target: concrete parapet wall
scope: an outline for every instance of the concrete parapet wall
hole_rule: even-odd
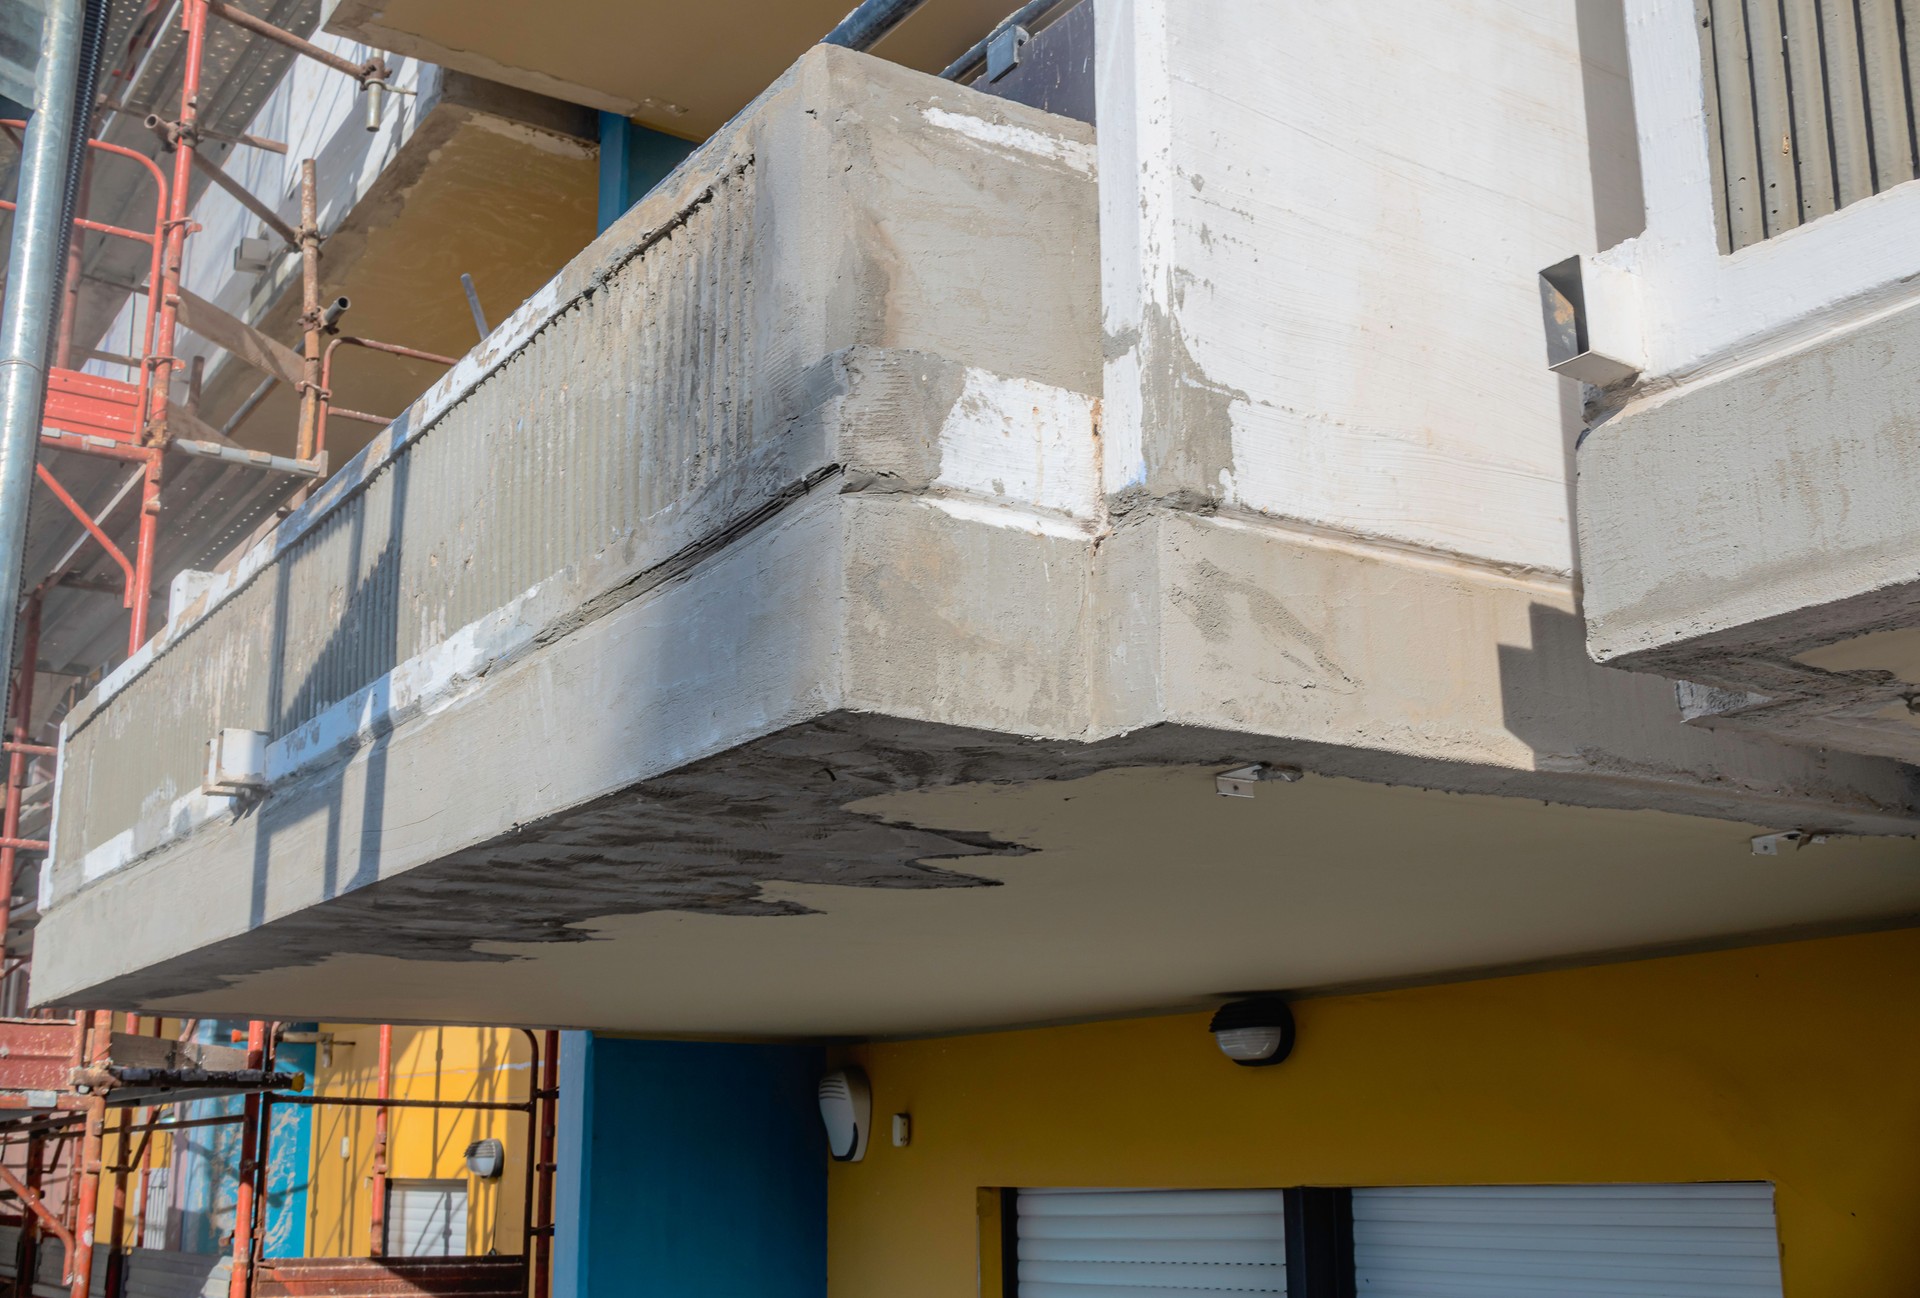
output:
[[[834,398],[834,357],[861,346],[917,348],[995,376],[985,407],[1023,383],[1077,394],[1082,421],[1098,378],[1091,160],[1086,128],[841,51],[817,50],[562,274],[198,605],[189,609],[72,717],[56,892],[108,871],[214,811],[199,795],[206,741],[223,726],[265,731],[294,765],[397,702],[380,683],[409,663],[418,692],[446,671],[486,670],[484,645],[450,662],[448,641],[512,634],[501,619],[549,638],[656,579],[834,463],[818,410]],[[356,698],[358,719],[328,715]]]

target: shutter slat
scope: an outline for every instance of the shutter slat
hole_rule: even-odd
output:
[[[1722,1184],[1629,1186],[1445,1187],[1355,1190],[1353,1199],[1356,1281],[1360,1298],[1486,1298],[1506,1294],[1568,1298],[1781,1298],[1781,1284],[1771,1187],[1763,1184]]]
[[[1021,1237],[1039,1240],[1079,1239],[1222,1240],[1258,1240],[1270,1238],[1274,1214],[1207,1217],[1193,1216],[1022,1217]]]
[[[1017,1255],[1020,1298],[1193,1298],[1202,1294],[1285,1295],[1284,1194],[1270,1190],[1186,1191],[1022,1190],[1017,1197]]]

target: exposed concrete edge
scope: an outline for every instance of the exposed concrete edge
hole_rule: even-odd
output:
[[[506,363],[559,315],[596,290],[621,267],[673,232],[712,197],[719,177],[726,169],[751,166],[751,155],[716,168],[707,165],[723,156],[725,141],[717,137],[677,168],[678,183],[664,182],[578,258],[516,310],[275,529],[257,543],[143,647],[102,680],[68,715],[62,734],[77,731],[108,702],[218,609],[340,508],[347,504],[468,394]]]
[[[1091,540],[1104,520],[1098,496],[1056,498],[1058,487],[1043,470],[1040,484],[1056,486],[1037,503],[992,495],[998,462],[972,463],[952,452],[1005,440],[980,437],[980,427],[1032,422],[1040,442],[1050,430],[1060,444],[1096,442],[1097,401],[1069,390],[999,375],[921,354],[856,345],[818,364],[811,409],[798,414],[799,425],[839,418],[840,448],[823,447],[820,462],[796,464],[796,475],[665,556],[639,566],[560,570],[362,687],[267,747],[268,789],[335,763],[412,719],[452,705],[469,686],[527,654],[580,631],[718,555],[818,492],[909,494],[961,520]],[[192,789],[169,804],[158,837],[131,826],[83,854],[79,863],[82,886],[135,863],[216,822],[246,812],[246,800]],[[926,411],[938,445],[868,427],[891,408],[888,399],[929,369],[949,371],[958,395],[946,411]],[[1082,475],[1057,470],[1056,479],[1098,481],[1090,466]]]
[[[1097,520],[964,491],[927,474],[900,477],[833,461],[809,470],[742,514],[642,569],[617,574],[582,601],[573,569],[557,573],[328,708],[268,747],[268,788],[317,773],[407,724],[451,706],[486,677],[534,651],[574,634],[719,555],[807,498],[824,493],[889,498],[930,508],[961,524],[1095,544],[1106,534]],[[1411,786],[1524,797],[1587,807],[1635,809],[1651,806],[1684,814],[1711,815],[1777,828],[1821,827],[1843,832],[1903,836],[1920,834],[1920,814],[1909,820],[1863,804],[1850,808],[1796,790],[1744,787],[1682,767],[1667,770],[1552,761],[1530,769],[1475,761],[1452,761],[1409,749],[1325,744],[1249,729],[1248,741],[1310,756],[1318,773]],[[1568,585],[1435,554],[1303,531],[1286,520],[1160,507],[1159,518],[1431,575],[1440,579],[1566,596]],[[173,801],[161,835],[142,842],[132,827],[87,852],[79,864],[84,887],[246,811],[243,801],[193,790]],[[1177,725],[1221,733],[1218,718],[1159,711],[1146,726]],[[1093,746],[1132,733],[1133,726],[1080,731],[1077,739]],[[840,371],[855,357],[871,365],[889,354],[862,346],[833,358]],[[1797,758],[1801,751],[1760,734],[1743,741]],[[843,388],[821,403],[832,404],[844,396]]]
[[[440,108],[454,109],[467,119],[490,118],[545,135],[583,157],[598,154],[598,120],[594,111],[573,101],[539,93],[435,64],[435,75],[431,98],[423,94],[425,112]]]
[[[475,678],[454,684],[443,704],[334,736],[297,781],[228,823],[214,822],[62,897],[46,918],[52,932],[119,931],[127,936],[110,954],[71,941],[72,964],[47,967],[39,987],[48,1002],[87,998],[118,1006],[115,981],[199,951],[207,961],[291,960],[287,925],[331,924],[321,911],[349,895],[378,910],[382,887],[429,893],[455,883],[486,889],[486,877],[468,877],[493,844],[537,833],[601,798],[655,798],[688,781],[764,788],[767,767],[819,772],[813,752],[842,753],[869,735],[877,752],[936,756],[900,764],[893,787],[1066,778],[1118,766],[1274,763],[1377,783],[1531,798],[1583,806],[1644,808],[1651,789],[1668,808],[1764,827],[1844,824],[1849,832],[1911,836],[1920,824],[1859,796],[1851,809],[1703,772],[1685,789],[1622,771],[1567,764],[1528,769],[1445,756],[1444,742],[1426,755],[1312,738],[1297,717],[1293,734],[1259,733],[1189,718],[1105,731],[1033,737],[879,710],[856,663],[840,664],[846,646],[861,639],[846,601],[842,551],[865,511],[882,510],[923,529],[952,527],[954,516],[920,493],[838,492],[828,479],[785,506],[694,570],[661,582],[547,646],[551,655],[529,655],[487,671],[484,697]],[[720,681],[689,690],[681,677],[634,679],[632,673],[666,670],[632,647],[651,643],[645,628],[687,625],[687,602],[718,599],[779,630],[729,667],[778,684],[744,703]],[[615,733],[584,734],[550,718],[544,737],[523,729],[537,716],[576,717],[616,681],[625,692]],[[618,759],[573,764],[561,788],[525,789],[526,762],[542,761],[543,784],[561,778],[547,763],[561,748],[583,746]],[[695,748],[675,709],[718,701],[752,717],[703,729]],[[1009,525],[993,535],[1038,549],[1070,539],[1089,555],[1103,546],[1079,530],[1064,538]],[[467,795],[493,808],[488,819],[437,827],[432,810]],[[447,755],[478,754],[492,744],[486,761],[520,793],[503,794]],[[1175,522],[1249,540],[1298,542],[1190,514]],[[366,836],[365,808],[376,793],[402,821]],[[378,845],[369,857],[328,858],[320,834],[336,832],[336,842]],[[1109,536],[1158,550],[1154,521],[1140,520]],[[860,799],[873,785],[837,780],[823,808]],[[743,579],[789,603],[763,609],[737,593]],[[436,959],[447,959],[445,924],[426,936],[401,926],[400,942],[436,940]],[[580,940],[564,926],[533,924],[538,940]],[[185,910],[202,936],[183,945],[176,917]],[[1033,611],[1030,590],[1008,592],[1011,607]],[[797,646],[836,645],[831,661]],[[1031,641],[1030,629],[1014,624],[1006,634]],[[262,944],[243,960],[234,942]],[[959,841],[954,854],[991,850]],[[337,831],[321,828],[343,807]],[[502,726],[519,737],[500,745]]]
[[[1698,679],[1703,659],[1729,659],[1752,656],[1778,661],[1782,669],[1806,674],[1817,670],[1793,662],[1795,656],[1845,638],[1910,626],[1920,612],[1920,567],[1918,563],[1909,577],[1896,576],[1877,587],[1781,613],[1728,624],[1684,638],[1626,646],[1606,641],[1607,631],[1589,632],[1589,648],[1596,662],[1628,670],[1647,671],[1680,679]]]
[[[1037,739],[831,708],[728,749],[667,770],[614,796],[647,799],[655,790],[690,782],[738,782],[747,771],[762,777],[771,763],[820,768],[820,754],[846,753],[868,736],[875,748],[935,755],[933,762],[912,768],[911,788],[1072,779],[1120,768],[1169,765],[1226,768],[1255,761],[1303,767],[1314,775],[1483,795],[1537,797],[1574,806],[1614,805],[1585,798],[1552,796],[1579,789],[1565,774],[1494,771],[1458,763],[1360,752],[1349,747],[1169,723],[1095,740]],[[152,969],[184,960],[218,971],[207,987],[242,981],[250,972],[312,963],[300,953],[328,934],[340,938],[339,919],[317,913],[342,901],[371,922],[381,915],[393,890],[431,893],[474,867],[445,858],[393,870],[315,903],[266,916],[258,924],[223,924],[221,935],[155,959],[153,952],[113,952],[122,968],[100,979],[101,955],[73,962],[98,981],[64,986],[52,967],[36,986],[42,1004],[79,1004],[146,1011]],[[1738,933],[1657,946],[1605,949],[1513,965],[1438,969],[1430,980],[1445,982],[1857,931],[1910,926],[1920,916],[1902,915],[1825,925]],[[109,879],[71,898],[48,919],[87,932],[109,924],[130,933],[129,918],[151,904],[144,892],[163,887],[193,846],[181,843],[139,871]],[[518,937],[474,933],[468,955],[450,954],[436,931],[432,953],[414,949],[422,935],[399,919],[391,930],[369,922],[348,925],[385,955],[495,962],[517,958],[489,948],[500,941],[584,941],[594,920],[629,912],[616,909],[573,918],[563,925],[530,922]],[[933,832],[952,836],[952,851],[919,860],[942,877],[926,886],[966,886],[965,859],[1027,850],[1019,842],[983,845],[948,827]],[[213,896],[244,893],[242,878],[220,878],[219,856],[196,855],[192,887]],[[191,993],[174,987],[163,994],[173,1012],[190,1005]],[[856,803],[873,792],[871,783],[852,782],[844,800]],[[878,824],[908,833],[922,829],[910,821],[881,820]],[[488,843],[539,832],[520,824]],[[546,823],[563,822],[587,803],[544,817]],[[438,883],[414,883],[417,870],[438,875]],[[1365,989],[1361,984],[1328,985],[1327,993]],[[489,881],[474,878],[469,884],[484,893]],[[485,855],[483,842],[462,855]]]
[[[1730,591],[1718,588],[1689,606],[1683,628],[1672,614],[1648,609],[1649,593],[1644,590],[1614,607],[1589,598],[1588,648],[1595,661],[1617,667],[1730,687],[1746,685],[1701,674],[1700,659],[1746,654],[1784,659],[1837,638],[1891,628],[1910,620],[1920,605],[1920,555],[1891,545],[1870,563],[1849,552],[1829,566],[1820,602],[1801,604],[1781,614],[1782,592],[1771,579]],[[1740,362],[1634,394],[1618,410],[1593,423],[1581,437],[1575,460],[1576,479],[1585,487],[1576,516],[1583,546],[1591,557],[1603,548],[1589,535],[1593,487],[1584,480],[1617,453],[1633,464],[1633,447],[1651,433],[1630,423],[1680,400],[1710,399],[1715,392],[1813,358],[1816,351],[1872,344],[1873,331],[1920,310],[1920,286],[1864,315],[1797,335],[1758,354],[1742,352]],[[1593,588],[1599,595],[1609,593],[1604,583]]]

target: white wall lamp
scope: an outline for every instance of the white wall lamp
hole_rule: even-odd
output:
[[[871,1130],[872,1101],[870,1084],[864,1070],[857,1066],[850,1066],[827,1073],[819,1082],[818,1097],[822,1119],[826,1129],[831,1157],[837,1162],[858,1162],[864,1158]]]
[[[464,1159],[467,1169],[475,1176],[482,1179],[495,1179],[501,1176],[505,1165],[505,1149],[502,1141],[492,1138],[486,1138],[470,1143],[466,1149]]]
[[[1295,1023],[1288,1004],[1278,997],[1255,997],[1232,1002],[1220,1008],[1210,1021],[1209,1029],[1222,1053],[1236,1064],[1245,1067],[1265,1067],[1279,1064],[1291,1053],[1295,1040]]]

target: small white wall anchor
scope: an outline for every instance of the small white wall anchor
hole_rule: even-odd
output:
[[[1219,796],[1251,798],[1258,783],[1275,781],[1288,783],[1300,781],[1304,774],[1298,767],[1276,766],[1265,763],[1255,763],[1223,772],[1216,776],[1216,789]]]
[[[1752,854],[1759,856],[1777,856],[1785,845],[1798,850],[1810,844],[1826,844],[1838,836],[1828,832],[1796,829],[1757,836],[1751,839]]]

